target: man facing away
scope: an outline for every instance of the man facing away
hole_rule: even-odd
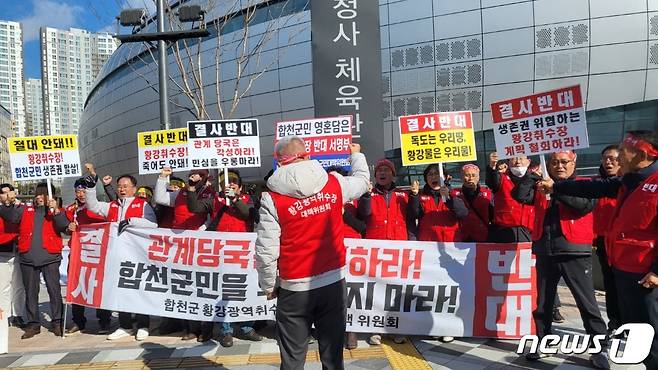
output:
[[[276,318],[282,369],[303,369],[308,347],[308,338],[312,324],[317,329],[320,355],[324,369],[343,369],[343,349],[345,338],[346,298],[345,270],[346,256],[342,211],[344,203],[359,197],[368,190],[369,172],[366,160],[358,144],[351,144],[351,163],[353,175],[344,177],[335,172],[327,174],[318,161],[310,160],[304,141],[298,137],[287,137],[278,142],[274,148],[279,167],[268,181],[269,192],[263,193],[259,212],[260,220],[257,226],[256,259],[260,286],[267,294],[268,299],[278,298]]]

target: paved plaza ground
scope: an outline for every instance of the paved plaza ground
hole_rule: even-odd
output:
[[[161,336],[156,332],[157,321],[152,322],[153,334],[146,341],[138,342],[132,337],[108,342],[103,335],[81,334],[59,339],[42,327],[41,334],[31,339],[21,341],[22,330],[10,327],[10,354],[0,355],[0,368],[41,369],[212,369],[274,369],[279,367],[278,346],[273,337],[274,332],[272,324],[260,332],[266,337],[262,342],[250,342],[236,339],[233,348],[222,348],[216,340],[205,344],[181,341],[179,335]],[[474,338],[457,339],[450,343],[443,343],[428,337],[412,337],[410,342],[400,345],[388,340],[380,346],[371,346],[366,343],[366,335],[360,335],[357,350],[345,351],[346,369],[457,369],[461,370],[502,369],[578,370],[590,368],[587,355],[558,355],[537,363],[531,363],[515,353],[517,341],[509,341]],[[563,306],[561,310],[567,321],[556,325],[556,333],[583,333],[582,324],[572,296],[566,288],[561,286],[559,290]],[[306,369],[322,369],[318,359],[317,342],[310,345]],[[92,312],[88,312],[88,328],[92,333],[98,328]],[[622,366],[612,364],[613,369],[644,369],[644,365]],[[44,311],[48,312],[47,297],[43,288],[41,296]],[[604,311],[603,294],[598,292],[597,297],[600,307]],[[118,325],[117,320],[113,318],[113,327]],[[48,317],[44,314],[44,326]]]

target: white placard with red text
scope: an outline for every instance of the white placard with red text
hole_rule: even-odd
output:
[[[550,153],[559,151],[580,149],[589,147],[585,112],[581,95],[580,86],[576,85],[546,92],[493,103],[490,105],[493,118],[493,129],[497,153],[500,158],[508,158],[518,156],[526,156]]]
[[[347,255],[347,330],[355,332],[411,334],[441,336],[517,338],[534,331],[532,313],[535,302],[535,268],[530,243],[519,244],[447,243],[346,239]],[[73,303],[113,310],[193,320],[237,322],[275,318],[276,300],[268,301],[260,290],[254,264],[254,233],[226,233],[161,229],[128,229],[118,236],[115,224],[83,225],[79,234],[74,237],[67,300]]]

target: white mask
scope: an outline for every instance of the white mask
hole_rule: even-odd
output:
[[[519,177],[523,177],[526,173],[528,169],[528,167],[510,167],[510,170],[514,176]]]

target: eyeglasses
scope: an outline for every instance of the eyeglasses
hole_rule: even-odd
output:
[[[554,160],[550,161],[550,165],[554,167],[558,167],[560,165],[567,167],[566,166],[573,162],[572,160],[568,160],[564,159],[565,160]]]
[[[604,163],[608,161],[615,163],[618,163],[619,161],[619,160],[618,156],[604,156],[601,161]]]

